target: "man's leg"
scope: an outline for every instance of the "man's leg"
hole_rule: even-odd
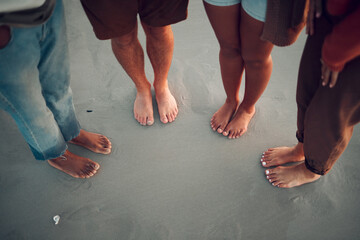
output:
[[[61,157],[61,165],[65,167],[59,169],[73,176],[82,178],[92,176],[100,166],[89,159],[83,158],[68,154],[66,143],[53,114],[47,106],[42,93],[42,88],[39,79],[38,65],[40,61],[40,39],[43,35],[43,29],[41,25],[37,27],[27,28],[22,29],[18,28],[12,28],[12,40],[2,49],[0,49],[0,86],[0,107],[9,113],[14,119],[25,139],[29,145],[36,159],[41,160],[56,159]]]
[[[38,65],[43,96],[49,109],[51,110],[65,140],[82,146],[90,150],[98,153],[109,154],[111,151],[111,143],[105,136],[85,131],[81,129],[76,116],[70,86],[69,60],[65,25],[62,1],[58,1],[52,17],[44,25],[44,34],[41,43],[41,55],[39,65]]]
[[[161,27],[152,27],[143,22],[142,21],[142,25],[146,35],[146,45],[147,53],[150,59],[154,72],[154,85],[156,97],[160,119],[163,123],[173,122],[178,114],[178,110],[176,101],[169,89],[168,86],[167,76],[170,68],[173,54],[174,44],[174,39],[172,30],[170,25],[165,26]]]
[[[147,79],[145,74],[144,65],[144,53],[139,41],[137,37],[137,32],[138,28],[136,24],[136,27],[128,33],[120,37],[112,38],[111,41],[113,51],[117,59],[129,76],[133,81],[136,87],[137,91],[136,98],[134,104],[134,116],[139,123],[143,125],[151,125],[154,123],[152,102],[151,85]]]

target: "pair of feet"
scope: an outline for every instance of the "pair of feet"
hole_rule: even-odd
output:
[[[255,106],[253,106],[246,108],[240,104],[240,107],[238,101],[232,102],[226,101],[222,107],[215,113],[211,119],[211,128],[215,131],[226,136],[230,139],[238,138],[244,134],[247,131],[248,125],[255,113]]]
[[[277,187],[284,188],[290,188],[298,186],[315,181],[320,178],[320,175],[314,173],[307,169],[304,162],[305,158],[304,156],[303,145],[302,143],[298,143],[296,146],[290,147],[285,147],[271,148],[264,152],[261,159],[262,166],[269,167],[278,166],[272,169],[268,169],[265,171],[266,177],[272,185]],[[291,166],[280,166],[291,162],[300,162],[299,164]]]
[[[134,104],[134,116],[137,121],[142,125],[153,125],[154,121],[152,99],[151,87],[141,90],[138,89],[136,97]],[[157,104],[161,122],[166,123],[173,122],[177,116],[178,112],[177,104],[175,99],[168,88],[169,87],[165,87],[157,90],[155,87],[155,92]]]
[[[61,157],[48,160],[48,163],[52,166],[76,178],[89,178],[95,175],[100,167],[99,164],[87,158],[81,157],[74,154],[67,150]],[[93,133],[80,129],[80,135],[70,141],[69,142],[86,148],[96,153],[105,154],[111,154],[111,143],[108,138],[100,134]]]

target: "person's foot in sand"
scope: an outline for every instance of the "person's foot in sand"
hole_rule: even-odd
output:
[[[262,166],[267,167],[277,166],[293,162],[300,162],[305,160],[303,148],[303,144],[299,142],[298,144],[292,147],[283,147],[271,148],[264,152],[261,158],[261,162]]]
[[[178,112],[178,109],[176,101],[174,97],[171,93],[168,87],[167,86],[163,88],[155,88],[156,102],[157,100],[159,114],[161,122],[164,123],[170,123],[174,121],[177,116]]]
[[[240,101],[232,101],[226,100],[226,102],[219,108],[217,112],[216,111],[211,119],[211,128],[219,133],[222,134],[236,110],[238,106],[239,102]]]
[[[134,116],[137,121],[142,125],[144,126],[148,125],[152,125],[154,123],[153,110],[152,100],[152,96],[150,88],[148,90],[144,91],[139,91],[138,89],[134,105]]]
[[[87,149],[96,153],[106,154],[110,154],[112,146],[110,141],[108,138],[103,135],[95,133],[84,131],[86,130],[81,129],[79,135],[68,142],[74,144],[79,145]]]
[[[70,175],[75,178],[89,178],[95,175],[100,167],[101,166],[97,163],[87,158],[81,157],[74,154],[66,150],[66,152],[61,156],[60,157],[48,160],[48,163],[53,167]]]
[[[233,118],[228,124],[224,130],[222,134],[230,139],[233,139],[238,138],[244,134],[247,131],[248,125],[250,122],[255,113],[255,106],[252,107],[247,109],[244,108],[240,105]]]
[[[290,188],[313,182],[320,178],[321,175],[316,174],[312,172],[306,168],[305,163],[299,163],[301,164],[286,167],[282,166],[277,167],[273,169],[268,169],[265,171],[266,177],[272,185],[277,187],[284,188]]]

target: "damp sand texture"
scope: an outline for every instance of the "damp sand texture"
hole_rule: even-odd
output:
[[[82,127],[87,130],[104,134],[112,141],[112,154],[105,156],[93,153],[79,147],[70,146],[71,152],[98,161],[102,168],[92,179],[75,179],[51,167],[46,163],[34,159],[29,148],[9,115],[0,110],[0,160],[0,239],[63,239],[200,240],[272,239],[283,240],[318,239],[335,240],[360,239],[360,174],[359,158],[360,154],[360,127],[355,127],[353,137],[347,149],[329,174],[316,182],[292,189],[275,189],[266,179],[260,161],[262,152],[270,147],[296,144],[296,111],[295,95],[298,66],[306,37],[303,33],[295,44],[286,48],[274,48],[273,53],[274,68],[269,85],[256,106],[257,112],[246,134],[237,140],[230,140],[212,131],[210,121],[212,115],[223,103],[225,96],[221,80],[218,58],[218,44],[207,18],[201,1],[190,1],[188,20],[174,25],[175,46],[173,60],[169,75],[169,85],[178,103],[180,113],[174,123],[166,124],[160,122],[155,101],[154,106],[155,124],[150,127],[143,127],[133,117],[133,103],[136,93],[132,82],[117,62],[111,50],[110,42],[97,40],[79,2],[73,0],[65,2],[65,6],[71,66],[71,83],[77,115]],[[146,56],[146,73],[152,83],[153,74],[150,62]],[[139,28],[140,43],[145,46],[144,32]],[[60,218],[57,225],[52,218],[57,214]]]

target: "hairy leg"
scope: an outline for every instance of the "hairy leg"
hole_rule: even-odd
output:
[[[84,158],[76,155],[66,150],[66,152],[61,156],[60,157],[48,160],[48,163],[55,168],[68,174],[76,178],[89,178],[96,174],[98,169],[101,168],[99,164],[87,158]]]
[[[156,98],[160,119],[164,123],[173,122],[178,114],[178,110],[176,101],[169,89],[167,80],[168,74],[171,64],[173,54],[174,44],[174,39],[172,30],[170,25],[161,27],[154,27],[150,26],[143,22],[142,21],[142,25],[146,35],[146,41],[147,53],[151,62],[154,72],[154,85]]]
[[[300,162],[305,160],[304,152],[303,147],[303,143],[298,142],[298,144],[292,147],[283,147],[271,148],[264,152],[261,159],[262,164],[264,167],[268,167],[277,166],[292,162]]]
[[[105,136],[100,134],[84,131],[86,130],[81,129],[79,135],[70,141],[69,142],[86,148],[96,153],[106,154],[110,154],[112,146],[110,140]]]
[[[136,87],[137,91],[136,98],[134,104],[134,116],[138,122],[142,125],[152,125],[154,121],[153,114],[152,98],[151,89],[151,85],[146,78],[144,67],[144,53],[142,48],[137,37],[137,26],[131,32],[120,37],[115,38],[111,39],[112,48],[115,55],[117,59],[121,65],[133,81]]]
[[[306,168],[305,163],[299,163],[301,164],[286,167],[280,166],[273,169],[269,169],[265,171],[266,177],[272,185],[277,187],[284,188],[290,188],[302,185],[308,183],[313,182],[320,178],[321,175],[316,174],[312,172]]]
[[[205,9],[220,46],[219,59],[223,84],[227,97],[225,102],[213,116],[211,120],[211,126],[213,130],[222,133],[228,124],[236,110],[240,101],[239,96],[239,92],[243,70],[243,61],[240,50],[239,24],[240,20],[240,4],[222,7],[212,5],[204,2]]]
[[[241,41],[241,54],[244,62],[245,70],[245,91],[244,98],[239,107],[235,115],[225,129],[223,134],[231,138],[238,138],[246,132],[249,123],[255,113],[255,104],[264,91],[270,79],[272,68],[272,60],[270,54],[274,45],[270,42],[261,40],[260,38],[263,28],[264,23],[249,16],[241,7],[240,35]]]

